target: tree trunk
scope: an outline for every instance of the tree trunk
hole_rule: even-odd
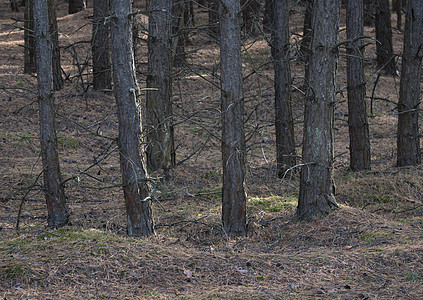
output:
[[[379,69],[383,69],[387,74],[392,75],[396,75],[396,66],[394,58],[392,39],[391,16],[390,8],[389,4],[389,0],[375,0],[376,5],[375,9],[376,9],[375,19],[376,37],[377,42],[376,43],[377,65]]]
[[[69,0],[69,4],[68,11],[69,14],[73,14],[81,11],[85,9],[86,7],[86,1],[84,0]]]
[[[151,205],[150,190],[144,162],[144,153],[141,138],[142,133],[139,91],[135,75],[135,67],[133,54],[132,25],[132,12],[130,0],[111,0],[111,15],[113,19],[111,23],[111,34],[114,92],[117,104],[118,110],[119,133],[118,144],[120,151],[120,161],[125,202],[127,217],[127,233],[131,236],[148,236],[153,234],[154,230]]]
[[[34,22],[37,50],[36,49],[37,63],[38,98],[39,106],[40,130],[41,155],[43,167],[44,189],[48,213],[48,226],[51,228],[57,228],[67,225],[69,221],[69,217],[64,190],[62,183],[57,150],[57,142],[55,124],[55,114],[54,99],[52,91],[52,44],[49,26],[47,1],[43,0],[34,0]]]
[[[170,21],[172,25],[172,36],[173,36],[171,44],[172,50],[172,64],[176,67],[180,67],[184,65],[185,61],[185,46],[187,42],[188,38],[186,27],[188,26],[189,14],[186,13],[189,8],[188,4],[184,1],[178,0],[172,0],[171,17]]]
[[[393,9],[394,10],[397,16],[397,29],[400,30],[401,30],[402,24],[402,10],[406,7],[407,3],[407,0],[393,0],[392,3]]]
[[[219,5],[220,25],[220,38],[221,91],[222,131],[223,186],[223,192],[222,217],[224,229],[227,234],[231,236],[246,235],[246,195],[244,189],[245,167],[245,142],[243,116],[244,114],[244,107],[242,85],[241,49],[240,30],[240,0],[222,0]]]
[[[421,97],[420,92],[421,68],[423,53],[423,2],[420,0],[408,0],[407,10],[405,23],[404,42],[400,88],[400,94],[398,110],[397,153],[397,166],[403,166],[416,165],[421,163],[420,150],[419,125],[418,123],[419,113],[419,105]]]
[[[278,176],[282,177],[287,169],[296,164],[296,159],[293,122],[291,104],[291,85],[290,62],[290,46],[289,17],[288,0],[274,0],[274,15],[272,55],[274,62],[274,70],[275,78],[274,82],[275,94],[275,119],[276,141],[276,151]]]
[[[351,41],[347,46],[347,80],[348,102],[348,117],[350,144],[350,167],[352,171],[357,171],[370,169],[370,163],[371,157],[370,152],[369,129],[365,97],[366,95],[366,85],[364,75],[364,67],[363,63],[364,55],[363,41],[361,37],[363,37],[363,6],[362,1],[347,0],[347,13],[346,17],[347,27],[347,40]]]
[[[25,0],[24,27],[25,28],[24,35],[24,74],[32,74],[36,72],[36,57],[35,48],[36,50],[34,31],[33,5],[33,0]]]
[[[106,18],[110,15],[110,0],[94,0],[93,7],[93,18],[92,41],[93,72],[93,86],[95,90],[111,90],[112,88],[111,60],[110,53],[110,44],[109,23]]]
[[[175,164],[173,131],[172,118],[172,104],[171,100],[172,96],[171,71],[171,42],[172,16],[170,13],[172,5],[172,0],[150,0],[148,51],[147,99],[146,103],[147,115],[147,166],[152,171],[163,169],[167,175],[169,170]]]
[[[301,171],[299,202],[297,212],[299,219],[308,220],[324,215],[337,205],[333,193],[333,182],[332,178],[333,160],[333,137],[332,128],[335,99],[335,82],[338,51],[335,47],[338,41],[339,19],[340,1],[326,0],[314,0],[313,11],[313,30],[311,46],[309,81],[309,87],[307,91],[306,98],[304,122],[303,159],[303,165]]]
[[[313,0],[305,0],[304,2],[305,6],[305,10],[303,28],[303,36],[301,42],[300,50],[301,50],[302,59],[304,62],[304,75],[307,82],[308,78],[308,75],[310,55],[310,48],[312,33],[312,18]]]
[[[57,20],[56,15],[56,4],[55,0],[48,0],[49,27],[49,31],[51,36],[53,48],[52,51],[52,60],[53,88],[56,92],[62,89],[64,84],[64,80],[62,76],[61,61],[60,49],[59,45],[58,32]]]

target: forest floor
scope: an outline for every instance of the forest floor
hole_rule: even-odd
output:
[[[63,68],[67,78],[65,88],[56,93],[58,138],[62,174],[66,182],[66,191],[73,225],[56,230],[46,229],[46,209],[39,179],[41,165],[35,76],[23,74],[23,33],[12,18],[23,19],[23,13],[10,13],[6,0],[0,6],[0,295],[5,299],[359,299],[423,299],[423,168],[396,168],[396,112],[394,102],[398,101],[399,77],[378,76],[372,39],[366,51],[367,95],[385,99],[373,102],[373,110],[369,112],[372,150],[372,171],[353,173],[348,170],[348,136],[346,94],[345,50],[341,50],[338,72],[338,99],[335,115],[335,178],[340,208],[321,219],[308,223],[298,223],[295,218],[299,181],[297,172],[290,173],[282,180],[275,177],[272,74],[269,48],[263,35],[245,39],[243,48],[248,156],[247,176],[248,206],[248,237],[228,240],[221,226],[221,170],[219,132],[219,91],[216,87],[219,56],[218,46],[200,29],[190,37],[188,65],[183,68],[175,68],[174,93],[175,132],[178,164],[172,172],[172,183],[160,183],[159,174],[150,174],[156,181],[156,199],[153,203],[156,228],[156,237],[145,239],[128,238],[125,233],[125,212],[120,182],[119,162],[116,142],[117,132],[116,106],[112,96],[93,91],[90,87],[90,44],[92,8],[74,15],[66,15],[66,2],[59,1],[59,29]],[[303,97],[301,93],[303,67],[298,59],[292,58],[293,104],[299,154],[301,150]],[[147,47],[141,29],[137,51],[137,69],[140,86],[145,86]],[[297,47],[302,25],[302,6],[292,5],[291,23],[293,55]],[[402,32],[394,28],[395,53],[402,52]],[[200,10],[196,25],[205,23],[206,13]],[[23,206],[19,230],[15,228],[20,204]],[[147,17],[140,15],[137,21],[145,26]],[[366,28],[366,35],[374,36],[373,28]],[[339,38],[344,39],[345,29]]]

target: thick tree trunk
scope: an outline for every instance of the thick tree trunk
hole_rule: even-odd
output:
[[[68,11],[69,14],[73,14],[81,11],[85,9],[86,7],[86,1],[84,0],[69,0],[69,4]]]
[[[69,221],[69,217],[64,190],[62,183],[57,150],[57,143],[55,125],[55,114],[54,99],[52,91],[52,45],[51,36],[49,31],[48,8],[47,0],[34,0],[34,22],[37,50],[37,71],[40,131],[41,153],[43,166],[44,184],[44,189],[48,213],[48,226],[51,228],[57,228],[67,225]]]
[[[391,17],[391,13],[389,4],[389,0],[375,0],[375,7],[376,11],[375,18],[376,40],[377,64],[379,69],[383,69],[387,74],[392,75],[396,75],[396,70],[395,57],[393,51],[392,36]]]
[[[120,161],[125,202],[127,217],[127,233],[131,236],[148,236],[154,233],[149,184],[144,163],[144,153],[141,138],[142,133],[139,95],[139,91],[135,75],[135,68],[133,52],[131,24],[132,20],[131,0],[111,0],[111,17],[112,15],[111,30],[112,58],[113,68],[114,92],[118,108],[119,134],[118,144],[120,151]]]
[[[175,163],[173,130],[172,119],[172,101],[171,66],[171,40],[172,20],[170,12],[172,4],[172,0],[150,0],[148,51],[147,100],[146,104],[147,128],[147,166],[152,171],[163,169],[166,174]]]
[[[234,236],[245,235],[246,231],[246,195],[244,189],[245,167],[245,142],[243,118],[244,112],[244,107],[242,85],[241,49],[240,30],[240,0],[222,0],[219,5],[220,25],[221,88],[222,134],[223,183],[223,192],[222,217],[224,229],[228,235]]]
[[[24,35],[24,74],[32,74],[36,72],[36,48],[34,32],[33,4],[33,0],[25,0],[24,27],[25,28]]]
[[[363,62],[364,56],[363,39],[363,6],[362,1],[347,0],[347,14],[346,18],[347,26],[347,40],[351,41],[347,46],[347,79],[348,101],[348,115],[350,146],[350,166],[351,170],[356,171],[370,169],[370,162],[371,160],[370,151],[369,128],[365,98],[366,94],[366,85],[364,75],[364,66]]]
[[[52,60],[53,88],[56,92],[62,89],[64,84],[64,80],[62,76],[61,61],[60,49],[59,45],[58,32],[57,20],[56,15],[56,4],[55,0],[47,0],[48,2],[49,26],[49,30],[51,37],[53,47],[52,51]]]
[[[421,68],[423,53],[423,2],[420,0],[408,0],[407,10],[405,23],[403,55],[402,64],[400,88],[400,94],[398,110],[397,153],[397,166],[407,166],[420,164],[421,160],[420,154],[419,119],[419,106],[421,97],[420,90]]]
[[[278,176],[282,177],[285,171],[296,164],[296,159],[293,122],[291,104],[291,85],[290,62],[290,46],[289,17],[288,0],[274,0],[274,18],[272,48],[272,54],[274,62],[274,70],[275,78],[274,82],[275,92],[275,119],[276,141],[276,151]]]
[[[332,128],[335,97],[335,82],[338,51],[335,47],[338,41],[339,19],[340,1],[326,0],[314,0],[313,11],[313,30],[311,46],[309,85],[306,96],[303,150],[303,164],[301,172],[299,202],[297,212],[299,219],[309,220],[324,215],[337,205],[332,193],[333,189],[332,171],[333,167],[333,137]]]
[[[93,86],[95,90],[111,90],[112,86],[111,60],[110,53],[110,45],[109,22],[106,21],[110,14],[110,0],[94,0],[93,7],[93,18],[92,41],[93,72]]]

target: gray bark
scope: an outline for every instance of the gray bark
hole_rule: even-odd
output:
[[[92,41],[93,72],[93,88],[96,90],[111,90],[112,86],[111,60],[110,53],[110,44],[109,23],[106,19],[110,14],[110,0],[94,0],[93,7],[93,18]]]
[[[419,122],[419,106],[421,97],[420,90],[421,68],[423,53],[423,2],[420,0],[408,0],[407,10],[405,23],[403,55],[402,64],[400,88],[400,95],[398,109],[399,116],[398,119],[397,145],[397,166],[403,166],[416,165],[421,163],[420,151]]]
[[[299,201],[297,212],[299,219],[309,220],[324,215],[337,205],[332,193],[333,181],[332,177],[333,161],[333,138],[332,127],[335,98],[335,81],[338,53],[335,47],[338,41],[339,19],[340,1],[335,0],[315,0],[313,7],[311,52],[310,60],[309,85],[306,96],[304,128],[303,153],[303,165],[301,171]]]
[[[291,85],[290,62],[290,45],[289,41],[290,37],[289,28],[289,12],[287,0],[274,0],[274,15],[272,49],[272,54],[274,62],[274,68],[275,78],[274,82],[275,94],[275,119],[276,141],[276,152],[278,171],[278,176],[281,177],[287,169],[295,165],[296,159],[293,122],[291,104]]]
[[[52,60],[53,88],[56,92],[62,89],[64,85],[64,80],[62,76],[61,61],[60,49],[59,45],[58,32],[57,20],[56,15],[56,4],[55,0],[47,0],[48,4],[49,30],[53,47],[52,51]]]
[[[148,50],[147,100],[146,105],[147,155],[147,166],[152,171],[163,169],[166,174],[175,163],[174,150],[173,128],[172,121],[172,106],[171,99],[172,95],[171,72],[171,36],[172,24],[171,13],[172,0],[150,0]]]
[[[244,104],[242,86],[241,50],[240,29],[240,0],[221,0],[219,6],[220,24],[221,90],[222,132],[223,185],[222,216],[224,228],[227,234],[232,236],[245,235],[246,231],[246,195],[244,190],[245,168],[245,142],[243,118],[244,110]]]
[[[366,85],[364,75],[364,63],[363,65],[364,54],[363,41],[361,37],[363,37],[363,1],[347,0],[347,13],[346,17],[347,27],[347,40],[351,41],[347,46],[347,80],[348,102],[348,117],[350,144],[349,150],[350,152],[350,166],[351,170],[356,171],[370,169],[370,162],[371,160],[370,151],[369,128],[365,98],[366,94]]]
[[[55,114],[54,99],[52,91],[52,42],[49,30],[48,9],[47,1],[43,0],[34,0],[34,24],[37,48],[36,50],[37,64],[38,98],[39,107],[40,129],[41,154],[43,167],[44,189],[48,213],[48,226],[51,228],[56,228],[64,226],[69,223],[69,215],[62,183],[57,150],[57,144],[55,124]]]
[[[127,233],[131,236],[148,236],[154,233],[150,194],[150,190],[144,162],[144,152],[141,139],[142,131],[139,95],[139,91],[135,75],[135,68],[133,52],[132,28],[131,24],[132,20],[131,0],[111,0],[111,34],[112,54],[114,93],[118,109],[119,134],[118,143],[120,153],[120,162],[126,210],[127,214]]]

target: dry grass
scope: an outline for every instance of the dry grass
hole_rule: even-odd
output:
[[[34,77],[22,74],[22,32],[13,28],[10,17],[22,17],[9,12],[5,3],[0,6],[0,62],[0,86],[12,88],[0,92],[0,295],[7,299],[29,298],[42,299],[284,299],[417,299],[423,298],[423,177],[421,168],[398,169],[394,167],[396,114],[392,103],[375,102],[371,125],[373,171],[358,173],[348,171],[348,134],[345,95],[339,94],[335,125],[335,177],[340,208],[322,219],[309,223],[297,223],[294,216],[298,190],[297,173],[290,174],[282,181],[275,179],[272,89],[272,71],[266,41],[246,39],[243,53],[245,73],[255,72],[245,80],[248,142],[248,237],[228,241],[222,229],[220,220],[221,198],[221,178],[219,130],[219,90],[201,77],[218,84],[218,47],[203,34],[193,35],[189,49],[195,51],[187,58],[191,69],[175,70],[174,101],[178,162],[196,153],[173,171],[173,181],[165,185],[156,181],[161,193],[154,205],[157,236],[145,240],[129,238],[125,234],[125,219],[116,146],[117,124],[113,97],[89,90],[85,94],[75,64],[76,58],[84,65],[84,88],[90,80],[88,43],[75,46],[76,57],[68,49],[63,51],[64,71],[70,75],[64,90],[57,93],[58,115],[57,122],[62,172],[67,179],[66,192],[72,215],[72,226],[57,230],[45,229],[46,211],[39,182],[30,192],[25,203],[19,232],[14,229],[18,207],[23,196],[34,182],[41,169],[38,140],[38,112],[35,100],[36,81]],[[59,26],[62,46],[90,39],[89,10],[72,16],[65,16],[65,2],[60,1]],[[376,96],[397,100],[399,79],[382,76],[376,88]],[[298,150],[301,150],[303,96],[297,91],[293,94]],[[377,71],[374,65],[374,44],[367,49],[366,77],[369,81],[367,95],[371,94]],[[137,68],[140,85],[145,83],[146,44],[140,41],[137,51]],[[291,31],[301,33],[301,8],[294,6]],[[302,87],[302,65],[294,59],[292,66],[295,86]],[[338,86],[345,85],[345,58],[340,58]],[[401,33],[394,30],[395,51],[401,52]],[[299,41],[293,34],[292,44]]]

